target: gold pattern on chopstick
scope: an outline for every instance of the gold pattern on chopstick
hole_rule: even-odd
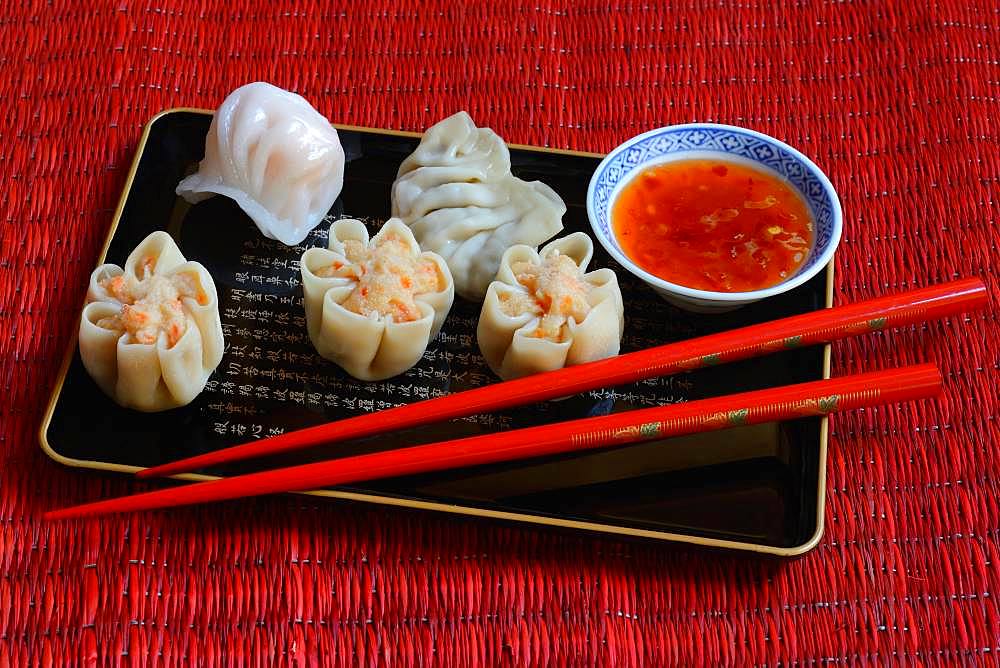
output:
[[[885,316],[856,321],[832,327],[810,330],[800,334],[785,337],[754,345],[733,347],[721,351],[657,366],[657,371],[665,371],[671,369],[689,371],[704,367],[717,365],[723,362],[723,356],[731,360],[743,359],[758,354],[764,354],[793,349],[854,335],[880,331],[899,321],[911,322],[922,318],[927,309],[920,306],[913,306],[895,311]]]
[[[651,438],[659,435],[662,423],[658,421],[636,425],[631,425],[627,427],[616,430],[613,435],[613,439],[620,440],[638,438]]]
[[[775,408],[785,408],[797,416],[804,416],[826,415],[846,407],[870,402],[879,396],[881,392],[877,389],[867,389],[853,392],[808,398],[791,405],[784,405]]]
[[[825,342],[850,336],[880,331],[899,322],[912,322],[926,319],[926,306],[911,306],[896,310],[885,316],[854,321],[836,326],[809,330],[801,334],[766,342],[755,346],[739,347],[723,351],[729,358],[740,359],[758,353],[763,354],[775,352],[784,349],[792,349]]]
[[[785,338],[783,342],[783,347],[787,349],[792,349],[800,347],[802,344],[802,335],[796,335]]]
[[[825,397],[821,397],[817,399],[817,408],[823,413],[827,414],[836,411],[840,396],[835,394]]]
[[[796,402],[777,402],[763,406],[737,408],[699,416],[691,415],[611,429],[599,430],[573,436],[572,441],[576,447],[592,447],[612,444],[616,441],[623,442],[653,439],[657,437],[742,426],[773,420],[780,416],[805,417],[830,414],[842,408],[871,403],[882,393],[877,389],[866,389],[853,392],[810,397]]]
[[[813,397],[795,402],[779,402],[750,409],[745,408],[716,412],[700,419],[699,424],[704,429],[714,429],[740,426],[772,420],[779,415],[789,415],[797,417],[804,417],[830,414],[846,407],[861,405],[875,401],[881,393],[879,389],[867,389],[853,392]],[[664,421],[664,431],[672,434],[673,421]]]
[[[604,429],[575,435],[570,439],[575,447],[588,447],[604,445],[610,445],[615,441],[627,441],[649,439],[654,438],[662,433],[662,429],[665,423],[658,421],[634,425],[614,429]]]
[[[773,340],[762,343],[755,347],[760,354],[767,354],[779,351],[783,348],[783,342],[782,338],[777,340]]]
[[[727,423],[731,426],[741,426],[746,424],[749,413],[749,409],[745,408],[733,410],[728,412],[727,417]]]
[[[571,442],[574,447],[580,448],[589,447],[598,441],[601,432],[586,432],[588,433],[574,434],[571,438]]]
[[[707,428],[720,428],[729,425],[731,411],[724,411],[720,412],[716,412],[702,418],[700,423]]]
[[[798,348],[802,346],[802,335],[791,336],[766,342],[767,343],[760,344],[759,349],[761,353],[770,353]]]
[[[824,413],[830,413],[839,410],[844,410],[861,405],[874,403],[881,395],[882,390],[875,388],[861,390],[823,397],[819,398],[817,402],[818,408]]]
[[[709,421],[715,416],[696,416],[689,415],[682,417],[670,418],[660,422],[660,429],[658,435],[670,436],[680,434],[694,433],[699,431],[703,431],[711,428],[711,424]]]
[[[702,357],[696,357],[683,360],[673,363],[669,366],[685,371],[689,371],[694,370],[702,366]]]
[[[707,426],[723,427],[732,426],[740,426],[745,424],[749,416],[749,408],[742,408],[725,411],[715,413],[705,418],[704,423]]]

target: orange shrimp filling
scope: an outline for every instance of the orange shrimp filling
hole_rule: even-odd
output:
[[[539,325],[528,335],[540,338],[545,338],[558,343],[563,342],[568,336],[567,322],[571,317],[578,323],[583,322],[590,310],[588,298],[592,286],[584,280],[583,273],[571,257],[555,252],[548,256],[539,264],[528,262],[515,262],[511,267],[518,283],[526,290],[513,292],[499,292],[500,308],[507,315],[512,317],[528,313],[539,316]]]
[[[143,280],[151,276],[155,268],[156,258],[148,256],[144,258],[140,265],[141,271],[140,279]]]
[[[367,247],[358,240],[348,240],[344,242],[346,263],[337,261],[316,271],[316,276],[348,278],[356,282],[355,288],[341,305],[348,310],[367,317],[373,315],[391,317],[394,322],[411,322],[423,317],[415,299],[419,294],[441,291],[444,281],[435,262],[414,255],[411,247],[405,238],[390,234],[382,237]]]
[[[196,278],[186,273],[176,274],[170,277],[150,275],[154,260],[148,257],[142,264],[143,279],[134,290],[130,289],[123,275],[105,279],[99,283],[109,294],[123,305],[118,314],[97,320],[97,326],[111,330],[127,333],[129,342],[153,345],[158,339],[161,332],[165,334],[168,348],[173,347],[187,331],[188,321],[181,299],[185,297],[192,297],[201,305],[208,304],[209,298]]]

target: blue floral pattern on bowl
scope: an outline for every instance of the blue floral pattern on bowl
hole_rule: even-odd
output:
[[[593,223],[603,235],[617,246],[617,242],[610,229],[609,215],[611,200],[617,188],[631,177],[632,173],[673,154],[696,152],[714,152],[745,159],[766,167],[782,176],[799,190],[809,206],[815,221],[815,239],[812,251],[798,273],[806,272],[824,257],[823,250],[829,246],[839,225],[840,208],[834,191],[828,180],[818,168],[796,151],[762,135],[737,128],[705,124],[667,127],[641,136],[600,166],[592,184],[592,198]]]

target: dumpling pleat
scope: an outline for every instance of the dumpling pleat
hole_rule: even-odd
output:
[[[124,275],[124,270],[116,265],[110,264],[99,265],[92,273],[88,284],[87,301],[92,302],[96,301],[111,302],[119,302],[101,283],[105,280]]]
[[[436,292],[420,294],[415,297],[415,302],[427,304],[433,309],[434,317],[429,336],[432,339],[437,336],[452,305],[454,297],[454,288],[447,265],[443,258],[436,254],[430,253],[422,253],[421,256],[434,262],[440,276],[445,277],[445,288]]]
[[[485,298],[477,326],[477,338],[480,350],[491,369],[500,376],[504,358],[511,345],[515,331],[533,322],[537,323],[537,319],[532,313],[526,313],[515,316],[509,316],[501,310],[499,295],[503,292],[512,292],[518,290],[498,283],[495,289],[491,286]]]
[[[207,376],[203,362],[203,343],[199,328],[195,326],[189,326],[179,340],[171,347],[166,347],[165,338],[162,334],[156,346],[163,381],[171,397],[181,405],[187,404],[197,396],[204,386]]]
[[[115,394],[119,402],[124,406],[144,411],[154,411],[180,404],[175,402],[163,380],[159,356],[155,344],[126,343],[126,337],[122,337],[117,344],[117,355],[118,375]]]
[[[369,370],[381,346],[385,324],[383,320],[366,317],[346,310],[334,299],[338,295],[331,289],[324,298],[320,330],[316,342],[317,351],[324,357],[337,363],[353,376],[365,380],[372,380]]]
[[[420,360],[430,339],[434,321],[434,310],[426,303],[416,302],[422,313],[422,317],[414,321],[402,323],[386,323],[382,339],[377,353],[367,373],[369,380],[378,380],[396,375],[412,367]]]
[[[505,379],[515,378],[530,374],[554,370],[564,367],[567,362],[567,356],[571,347],[571,341],[556,342],[546,339],[525,335],[526,331],[533,329],[533,324],[537,327],[537,320],[515,332],[509,348],[504,356],[499,372],[500,376]]]
[[[187,313],[193,321],[193,325],[199,330],[202,349],[202,365],[208,369],[214,369],[221,361],[224,351],[224,340],[219,313],[218,297],[214,283],[204,266],[194,262],[187,262],[174,270],[173,274],[189,274],[197,286],[206,296],[205,303],[200,303],[195,296],[187,296],[182,299]]]
[[[84,306],[79,333],[79,342],[81,358],[85,368],[101,389],[108,395],[114,395],[118,374],[118,364],[117,360],[118,340],[123,337],[123,332],[100,327],[96,323],[103,318],[114,316],[120,309],[113,303],[93,302]]]
[[[619,325],[622,319],[614,299],[605,299],[592,307],[582,323],[570,325],[570,336],[571,344],[565,360],[566,365],[575,365],[607,358],[619,354],[621,331]]]
[[[145,258],[150,258],[154,260],[152,267],[153,273],[164,274],[174,269],[186,261],[176,244],[168,233],[163,231],[155,231],[146,237],[129,255],[124,266],[124,274],[131,280],[139,280],[143,278],[142,271],[142,264]]]

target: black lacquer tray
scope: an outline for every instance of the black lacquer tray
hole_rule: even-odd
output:
[[[438,338],[431,343],[421,363],[402,376],[382,383],[360,383],[315,354],[306,335],[297,261],[307,246],[326,245],[327,220],[297,248],[264,239],[233,201],[218,196],[192,206],[176,196],[173,188],[201,159],[212,112],[172,109],[152,119],[143,136],[101,260],[122,264],[130,251],[153,230],[168,230],[187,258],[204,263],[217,283],[226,342],[226,355],[203,393],[189,406],[154,415],[122,409],[103,395],[84,370],[73,340],[40,432],[41,445],[50,456],[67,465],[126,472],[301,427],[465,389],[496,381],[478,353],[474,333],[480,305],[457,300]],[[799,554],[814,546],[822,531],[827,420],[812,418],[733,429],[583,454],[393,479],[316,492],[327,496],[785,555]],[[558,401],[445,423],[214,470],[216,476],[378,450],[821,378],[828,375],[828,347],[788,350],[772,356],[594,392]],[[626,325],[623,352],[826,307],[830,304],[832,275],[829,270],[789,293],[723,315],[695,315],[673,308],[615,264],[596,243],[593,266],[616,268],[625,298]],[[417,145],[416,135],[341,126],[339,130],[348,160],[343,193],[328,218],[355,217],[377,226],[389,216],[389,190],[399,164]],[[511,146],[513,172],[524,179],[545,181],[567,201],[566,232],[589,231],[585,207],[586,188],[601,155]]]

